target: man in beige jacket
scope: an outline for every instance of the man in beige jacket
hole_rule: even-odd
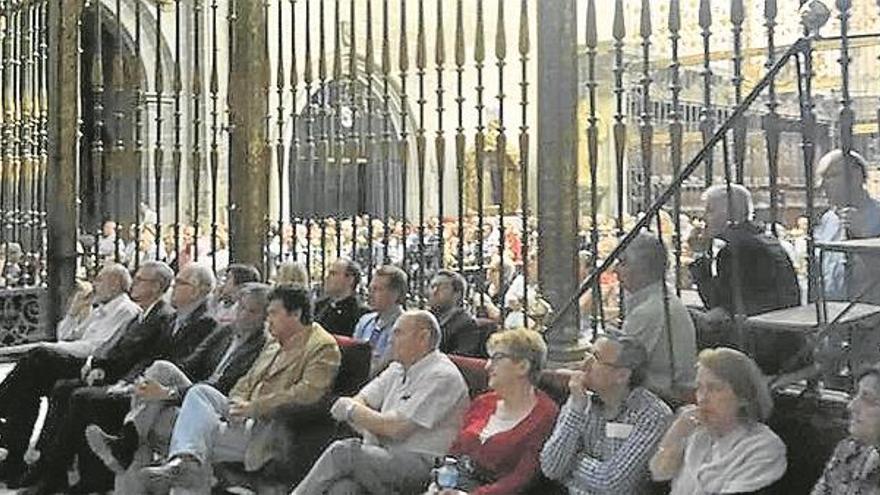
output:
[[[259,469],[271,456],[271,446],[274,430],[271,416],[282,406],[313,404],[330,391],[340,365],[341,355],[334,337],[312,320],[312,305],[306,289],[293,286],[279,286],[270,293],[267,319],[269,331],[275,339],[267,344],[246,375],[241,378],[227,397],[209,385],[198,384],[187,392],[173,430],[168,459],[163,465],[143,469],[144,476],[166,486],[188,488],[198,493],[210,493],[210,464],[218,462],[244,462],[246,469]]]

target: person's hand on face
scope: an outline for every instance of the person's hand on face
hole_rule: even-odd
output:
[[[145,400],[152,401],[159,401],[171,399],[171,389],[160,384],[153,380],[145,379],[136,384],[134,391],[135,395]]]
[[[692,404],[681,408],[676,418],[670,427],[670,434],[675,438],[682,440],[688,437],[696,428],[700,424],[699,415],[699,406]]]

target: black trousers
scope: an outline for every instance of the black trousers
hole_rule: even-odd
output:
[[[66,353],[43,347],[36,347],[23,356],[12,371],[0,385],[0,416],[6,420],[1,442],[9,451],[9,462],[20,462],[27,448],[32,431],[39,412],[40,398],[44,396],[50,397],[56,380],[77,378],[85,360]]]
[[[96,424],[106,431],[114,433],[119,430],[130,405],[130,397],[122,395],[112,395],[107,393],[108,387],[92,387],[84,386],[77,380],[62,380],[57,383],[53,391],[50,410],[44,429],[49,434],[41,437],[42,453],[39,467],[47,479],[63,479],[68,468],[76,456],[81,482],[92,491],[104,491],[112,489],[114,476],[96,456],[89,449],[84,435],[85,429],[89,424]]]

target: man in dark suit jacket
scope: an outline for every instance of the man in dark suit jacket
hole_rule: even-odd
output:
[[[361,275],[361,269],[358,263],[346,257],[340,257],[330,266],[324,286],[324,297],[317,301],[315,305],[315,319],[328,331],[336,335],[352,336],[355,326],[362,315],[370,311],[360,300],[357,294],[357,289]]]
[[[4,382],[4,391],[0,396],[3,405],[15,407],[6,415],[8,431],[2,439],[9,448],[8,458],[5,463],[3,476],[7,482],[14,484],[24,471],[23,454],[28,444],[33,426],[38,414],[40,394],[50,397],[49,411],[41,438],[51,435],[58,409],[66,410],[67,400],[52,400],[54,385],[59,381],[70,381],[80,384],[87,376],[93,379],[104,374],[103,370],[94,369],[96,363],[109,364],[114,373],[118,363],[130,362],[149,350],[157,335],[170,320],[171,313],[164,302],[159,303],[161,297],[170,285],[174,274],[165,263],[156,262],[143,264],[130,282],[130,297],[142,312],[118,330],[86,357],[80,358],[61,352],[48,352],[40,359],[29,358],[20,364],[15,373]],[[122,267],[124,278],[129,279],[127,271]]]
[[[86,431],[86,437],[93,452],[112,470],[124,476],[117,484],[117,490],[137,473],[142,464],[151,460],[153,449],[165,450],[179,408],[180,402],[194,382],[206,383],[226,395],[249,369],[265,344],[266,338],[264,327],[270,286],[258,283],[247,283],[240,290],[233,324],[215,331],[179,368],[165,361],[158,361],[145,372],[145,382],[138,386],[132,406],[119,436],[108,435],[96,425],[90,425]],[[136,457],[135,466],[129,469]]]
[[[42,455],[40,460],[15,486],[25,486],[37,483],[30,492],[38,494],[63,491],[67,488],[66,467],[73,456],[79,452],[80,485],[76,490],[99,491],[90,488],[112,482],[112,476],[102,468],[100,461],[89,455],[85,446],[84,429],[86,424],[93,422],[114,430],[120,427],[125,414],[128,410],[134,381],[155,359],[164,359],[176,364],[182,363],[216,327],[216,322],[207,313],[207,297],[214,288],[214,277],[209,268],[191,263],[176,276],[171,296],[171,304],[177,311],[172,321],[163,327],[156,337],[153,352],[137,361],[124,375],[121,380],[110,386],[66,381],[59,382],[53,391],[53,401],[60,404],[67,403],[66,414],[56,414],[53,427],[42,435],[39,445]]]
[[[430,310],[437,318],[442,330],[441,351],[448,354],[457,354],[469,356],[480,356],[484,355],[483,345],[475,319],[465,309],[462,304],[467,287],[466,282],[460,274],[449,270],[439,270],[431,282],[428,302]]]

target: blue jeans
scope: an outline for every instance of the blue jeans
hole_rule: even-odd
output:
[[[242,462],[252,433],[250,423],[234,419],[230,421],[228,414],[228,398],[210,385],[197,384],[187,392],[173,429],[169,451],[169,458],[186,454],[195,457],[203,464],[221,462]]]

